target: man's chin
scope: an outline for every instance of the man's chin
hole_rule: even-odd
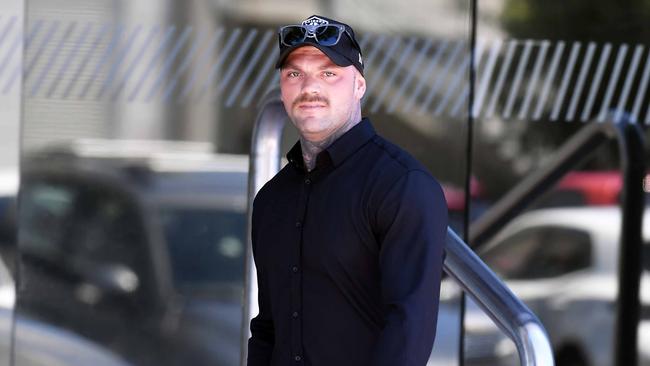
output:
[[[317,140],[325,131],[322,125],[316,121],[313,123],[303,121],[301,124],[297,125],[297,128],[301,137],[305,138],[311,141]]]
[[[303,130],[308,131],[317,131],[323,124],[323,117],[311,115],[312,116],[298,116],[294,121],[301,131]]]
[[[297,120],[303,121],[318,120],[322,120],[326,115],[326,111],[322,109],[311,109],[313,110],[303,111],[297,111],[299,112],[294,114]]]

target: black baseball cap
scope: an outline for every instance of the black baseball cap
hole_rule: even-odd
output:
[[[281,27],[279,34],[279,42],[280,54],[276,64],[276,68],[281,68],[288,55],[294,50],[303,46],[312,46],[317,48],[330,58],[335,64],[343,67],[353,65],[363,76],[363,61],[361,51],[353,30],[349,25],[320,15],[312,15],[303,21],[298,27],[304,27],[308,30],[318,26],[331,25],[343,26],[345,30],[335,44],[331,45],[322,45],[319,41],[313,34],[308,32],[302,41],[289,45],[283,42],[282,30],[291,26]]]

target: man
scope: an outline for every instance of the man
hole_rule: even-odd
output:
[[[362,119],[360,102],[366,90],[362,54],[352,29],[348,25],[320,16],[311,16],[300,25],[283,27],[280,31],[280,56],[276,66],[280,71],[281,98],[290,119],[299,132],[300,140],[288,153],[289,164],[261,189],[254,201],[252,228],[253,251],[258,275],[259,313],[251,322],[252,336],[249,341],[248,365],[371,366],[424,366],[431,351],[435,334],[444,243],[447,224],[447,209],[441,187],[421,165],[405,152],[376,134],[368,119]]]

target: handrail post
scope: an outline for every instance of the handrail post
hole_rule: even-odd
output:
[[[249,322],[258,312],[256,271],[252,255],[251,236],[250,230],[251,226],[253,201],[255,196],[262,186],[280,170],[281,156],[281,139],[283,130],[288,118],[279,96],[279,90],[276,89],[267,94],[261,104],[261,108],[254,125],[253,129],[249,167],[248,192],[248,218],[247,233],[248,243],[246,247],[245,263],[241,342],[241,357],[240,362],[241,366],[246,366],[247,362],[248,340],[250,336]]]
[[[636,365],[638,360],[637,337],[640,314],[640,287],[642,266],[641,262],[643,248],[642,233],[642,226],[645,203],[642,183],[646,173],[644,132],[639,125],[630,123],[629,116],[623,113],[623,119],[614,121],[619,150],[620,162],[623,178],[623,182],[621,202],[621,211],[620,244],[618,262],[618,305],[616,309],[616,318],[614,340],[614,365],[620,366],[627,365]]]

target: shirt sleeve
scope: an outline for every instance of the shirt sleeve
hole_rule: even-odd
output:
[[[258,298],[259,312],[257,316],[252,319],[250,325],[251,333],[251,337],[248,342],[248,351],[247,366],[269,366],[271,363],[271,358],[274,345],[274,328],[270,306],[270,295],[267,287],[265,283],[265,277],[258,264],[256,253],[256,212],[254,208],[251,229],[253,256],[256,264],[258,285]]]
[[[440,283],[442,274],[443,251],[448,221],[447,205],[440,185],[429,175],[422,171],[413,170],[404,175],[391,187],[378,208],[377,215],[380,248],[379,263],[381,274],[381,286],[385,325],[382,330],[373,354],[372,366],[424,366],[429,358],[435,337],[439,300]]]

